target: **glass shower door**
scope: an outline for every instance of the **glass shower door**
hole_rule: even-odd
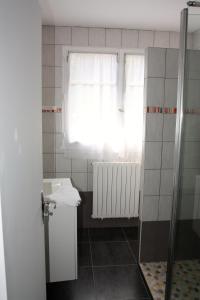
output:
[[[174,204],[172,216],[171,231],[171,237],[169,251],[168,271],[167,280],[166,299],[196,300],[200,299],[200,8],[193,8],[184,9],[182,13],[181,36],[181,42],[179,68],[178,97],[176,131],[174,181]]]

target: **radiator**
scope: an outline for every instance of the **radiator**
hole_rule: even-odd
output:
[[[140,164],[121,162],[112,162],[108,163],[102,162],[94,162],[93,165],[93,211],[92,218],[125,218],[138,217],[139,197],[140,169]]]

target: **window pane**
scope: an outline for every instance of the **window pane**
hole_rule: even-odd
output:
[[[124,108],[124,127],[125,137],[126,151],[130,160],[134,160],[135,162],[139,162],[141,158],[142,143],[143,123],[143,100],[144,78],[144,55],[126,55],[125,68],[125,85]]]
[[[69,143],[78,142],[84,145],[97,145],[101,148],[103,144],[114,144],[115,134],[113,134],[114,126],[116,126],[117,118],[116,112],[117,110],[117,56],[113,54],[101,54],[71,53],[69,62],[70,66],[70,71],[67,112],[68,129]]]

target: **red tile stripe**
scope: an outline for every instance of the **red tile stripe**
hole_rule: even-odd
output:
[[[48,112],[53,113],[61,113],[62,112],[62,108],[61,107],[53,106],[43,106],[42,109],[43,114],[44,113]]]
[[[153,113],[170,114],[176,114],[177,110],[177,108],[175,107],[169,108],[171,107],[154,107],[148,106],[145,108],[145,112],[148,113]],[[199,115],[200,113],[200,108],[196,108],[194,109],[190,108],[186,108],[184,111],[185,114],[194,114]]]
[[[161,107],[152,107],[148,106],[145,108],[145,112],[148,113],[157,113],[172,114],[176,114],[177,109],[176,108],[176,107],[171,108],[163,107],[165,108]]]

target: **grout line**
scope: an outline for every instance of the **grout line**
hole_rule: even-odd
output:
[[[102,268],[117,267],[124,267],[133,266],[137,266],[136,262],[135,264],[127,264],[113,265],[94,265],[93,269],[94,268]]]
[[[121,229],[121,230],[125,239],[126,243],[128,240],[127,236],[123,228],[122,226]]]
[[[98,241],[94,240],[91,240],[91,244],[94,243],[125,243],[128,241],[126,240],[112,240],[114,241],[110,240],[96,240]]]
[[[88,235],[90,248],[90,252],[91,266],[92,269],[93,283],[95,295],[95,299],[96,297],[95,282],[94,274],[93,263],[92,249],[91,240],[90,231],[88,227],[87,231],[88,229]]]
[[[164,116],[163,114],[162,127],[162,135],[161,152],[161,157],[160,170],[160,174],[159,191],[158,207],[157,214],[157,220],[159,220],[160,210],[160,202],[161,186],[162,175],[163,155],[163,146],[164,148],[163,142],[164,126]],[[166,80],[166,66],[167,60],[166,62],[167,58],[167,50],[165,50],[165,69],[164,76]],[[165,85],[165,83],[164,86],[164,99],[163,108],[165,104],[166,89]]]
[[[131,247],[127,236],[123,228],[121,228],[123,232],[125,237],[126,237],[126,241],[128,246],[128,248],[135,262],[136,265],[137,263],[137,259]]]
[[[137,261],[137,259],[133,251],[132,250],[132,249],[129,243],[128,238],[127,240],[128,246],[130,251],[132,255],[135,260],[136,263],[135,266],[136,264],[139,272],[139,275],[141,279],[147,293],[148,295],[149,293],[146,286],[143,278],[142,277],[140,270],[139,265]],[[126,236],[126,234],[123,228],[122,229],[122,230],[125,236]],[[148,299],[150,298],[145,298]]]
[[[139,41],[140,36],[138,35],[140,35],[140,31],[138,29],[137,31],[137,47],[135,48],[139,48],[139,44],[140,40]]]
[[[156,36],[156,31],[153,31],[153,48],[156,48],[155,44]]]

